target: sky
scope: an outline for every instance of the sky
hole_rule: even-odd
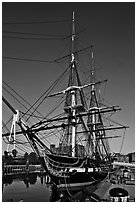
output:
[[[95,63],[97,67],[102,67],[100,76],[108,80],[106,92],[106,97],[110,104],[119,105],[122,109],[116,117],[117,122],[129,127],[126,131],[122,148],[122,153],[125,154],[135,151],[135,12],[134,3],[122,2],[105,3],[95,2],[72,2],[50,2],[52,3],[44,2],[39,3],[33,2],[29,3],[29,2],[18,3],[12,2],[3,2],[2,9],[2,19],[3,25],[2,29],[3,33],[2,48],[2,54],[3,58],[2,65],[2,80],[8,84],[19,93],[31,104],[35,102],[50,85],[52,83],[57,79],[67,66],[65,63],[60,66],[55,63],[48,63],[32,61],[26,61],[7,59],[7,57],[18,58],[47,60],[52,61],[68,54],[70,48],[68,42],[63,40],[41,40],[31,40],[30,38],[49,38],[46,36],[26,35],[22,33],[29,33],[55,35],[59,35],[59,37],[70,35],[71,27],[70,19],[73,11],[75,12],[76,19],[78,19],[78,30],[82,30],[86,28],[85,32],[81,32],[81,48],[85,48],[87,43],[94,45],[94,49]],[[5,123],[12,117],[11,111],[3,104],[2,109],[3,113],[2,118]],[[113,141],[111,145],[115,152],[119,152],[121,139],[117,141]],[[20,109],[18,105],[14,104],[13,100],[3,88],[3,96],[10,101],[12,105],[16,106],[15,108]],[[48,111],[48,105],[46,108],[42,105],[41,110],[45,115]],[[6,146],[3,142],[3,150],[5,150]],[[46,22],[37,24],[32,22]],[[19,23],[21,22],[26,22],[29,24]],[[28,36],[27,40],[22,39]],[[15,24],[7,24],[13,22]]]

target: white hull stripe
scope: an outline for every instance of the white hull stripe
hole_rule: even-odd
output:
[[[90,182],[77,183],[63,184],[57,185],[58,188],[68,187],[66,188],[71,187],[77,187],[86,186],[91,184],[95,182],[96,181],[94,181]]]

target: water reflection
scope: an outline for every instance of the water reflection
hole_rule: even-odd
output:
[[[11,175],[7,175],[3,176],[3,185],[8,186],[6,185],[10,185],[14,182],[12,181],[23,181],[26,186],[27,189],[29,187],[29,183],[30,184],[34,185],[37,181],[37,176],[39,176],[35,173],[30,173],[32,174],[23,174]],[[44,176],[43,174],[42,178]]]
[[[61,199],[66,199],[69,195],[67,191],[62,192],[58,191],[57,187],[54,185],[50,183],[50,177],[46,174],[48,173],[33,173],[27,174],[23,173],[25,174],[8,175],[4,175],[2,184],[3,192],[2,200],[3,202],[7,201],[12,202],[22,201],[31,202],[38,202],[43,201],[41,202],[48,201],[52,202],[59,201],[61,197]],[[15,196],[18,194],[18,197]],[[71,192],[72,194],[74,193],[72,192]]]
[[[12,200],[13,202],[20,201],[20,200],[33,202],[38,201],[49,201],[51,197],[52,192],[51,191],[51,186],[49,176],[48,177],[47,173],[44,172],[42,173],[34,173],[24,174],[8,175],[4,175],[2,179],[2,193],[3,191],[2,200],[5,201],[10,201]],[[18,196],[15,195],[19,194],[18,195]]]

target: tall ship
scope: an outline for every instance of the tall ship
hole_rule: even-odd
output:
[[[119,137],[118,135],[108,135],[108,132],[118,129],[124,129],[127,127],[116,123],[109,125],[105,125],[104,121],[114,122],[109,118],[112,114],[120,110],[119,106],[108,106],[103,103],[100,98],[99,87],[106,83],[107,80],[99,81],[96,80],[96,69],[94,63],[94,58],[93,47],[89,45],[91,63],[89,67],[89,74],[90,80],[86,80],[83,83],[80,77],[80,72],[78,64],[79,62],[79,53],[88,48],[77,50],[77,36],[75,18],[74,12],[73,11],[72,24],[72,30],[70,38],[71,40],[71,47],[69,55],[61,58],[69,57],[69,64],[67,68],[51,87],[44,98],[46,100],[50,99],[54,101],[59,98],[63,99],[60,104],[63,104],[63,106],[56,105],[52,112],[52,117],[44,117],[32,125],[28,125],[23,119],[22,115],[12,107],[10,103],[3,96],[3,100],[14,113],[12,128],[16,123],[21,129],[15,133],[15,129],[9,133],[3,134],[3,137],[8,137],[9,142],[13,144],[15,149],[15,134],[18,135],[23,134],[30,145],[37,154],[41,161],[43,166],[50,176],[53,183],[60,189],[79,189],[89,185],[95,185],[104,180],[107,176],[112,164],[112,158],[108,140]],[[60,91],[54,92],[53,90],[64,76],[65,71],[69,73],[68,81]],[[53,143],[49,146],[43,142],[45,136],[46,141],[51,134],[55,134],[55,144]],[[33,115],[36,110],[34,109],[33,113],[29,115],[33,117]],[[59,106],[59,112],[56,110]],[[26,112],[29,113],[30,109]],[[106,113],[107,117],[104,117]],[[58,138],[58,144],[56,143]]]

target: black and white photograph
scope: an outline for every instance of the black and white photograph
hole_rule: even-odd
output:
[[[2,8],[2,202],[135,202],[135,2],[126,2],[76,2],[48,2],[16,1],[10,2],[2,1]]]

